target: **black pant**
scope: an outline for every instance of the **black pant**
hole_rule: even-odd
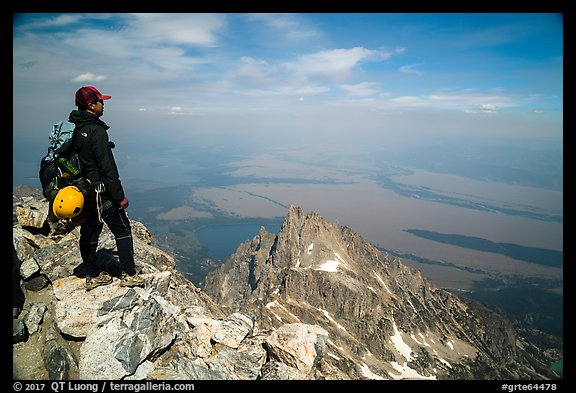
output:
[[[102,212],[102,218],[115,237],[120,263],[120,270],[130,275],[136,274],[135,267],[133,245],[133,241],[131,231],[131,226],[125,210],[120,210],[115,206],[111,206]],[[103,228],[103,223],[99,221],[96,205],[86,206],[85,217],[86,221],[82,225],[80,231],[80,251],[83,262],[90,266],[95,266],[95,260],[99,237]]]

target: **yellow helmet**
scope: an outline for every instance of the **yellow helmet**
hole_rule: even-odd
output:
[[[55,216],[60,219],[73,218],[80,214],[84,205],[84,199],[83,195],[77,187],[73,186],[67,186],[59,191],[54,200],[52,209]]]

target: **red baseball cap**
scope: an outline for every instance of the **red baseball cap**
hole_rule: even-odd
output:
[[[106,100],[112,98],[111,96],[107,95],[102,95],[95,87],[91,86],[84,86],[79,89],[76,93],[75,98],[75,102],[76,106],[87,106],[100,100]]]

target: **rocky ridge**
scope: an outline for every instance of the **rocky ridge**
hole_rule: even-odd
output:
[[[140,222],[132,221],[136,263],[147,282],[144,288],[123,288],[116,277],[111,284],[86,292],[79,268],[81,261],[78,247],[79,229],[70,224],[50,225],[46,218],[48,203],[40,196],[20,196],[13,196],[13,380],[236,380],[313,378],[316,372],[313,368],[321,354],[327,334],[321,327],[302,324],[286,324],[272,332],[261,331],[254,314],[231,311],[216,304],[175,269],[175,261],[171,256],[151,245],[151,234]],[[114,237],[105,225],[99,244],[98,263],[104,268],[117,274]]]
[[[123,288],[116,277],[112,284],[85,292],[78,242],[79,230],[72,225],[51,225],[45,216],[49,205],[40,194],[29,191],[13,195],[13,379],[201,380],[314,379],[558,379],[545,365],[550,359],[517,335],[506,321],[487,309],[468,304],[448,293],[432,286],[417,272],[379,252],[351,229],[328,223],[315,213],[306,214],[292,205],[280,232],[276,235],[261,229],[259,234],[241,246],[222,267],[207,277],[205,288],[197,288],[176,270],[173,257],[153,246],[150,232],[140,223],[132,220],[136,262],[147,282],[144,288]],[[117,275],[114,238],[105,225],[99,244],[98,264]]]

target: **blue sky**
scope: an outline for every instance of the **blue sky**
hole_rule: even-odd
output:
[[[481,135],[496,137],[562,138],[563,96],[563,24],[561,15],[538,13],[447,13],[400,14],[392,13],[212,14],[44,13],[15,15],[13,27],[13,124],[15,156],[22,143],[41,140],[44,146],[50,125],[66,117],[74,107],[74,93],[82,85],[92,85],[114,98],[106,102],[104,118],[121,141],[141,142],[170,138],[176,143],[192,140],[203,133],[227,135],[240,132],[249,137],[293,134],[295,138],[318,134],[410,139],[421,135],[452,134]]]

